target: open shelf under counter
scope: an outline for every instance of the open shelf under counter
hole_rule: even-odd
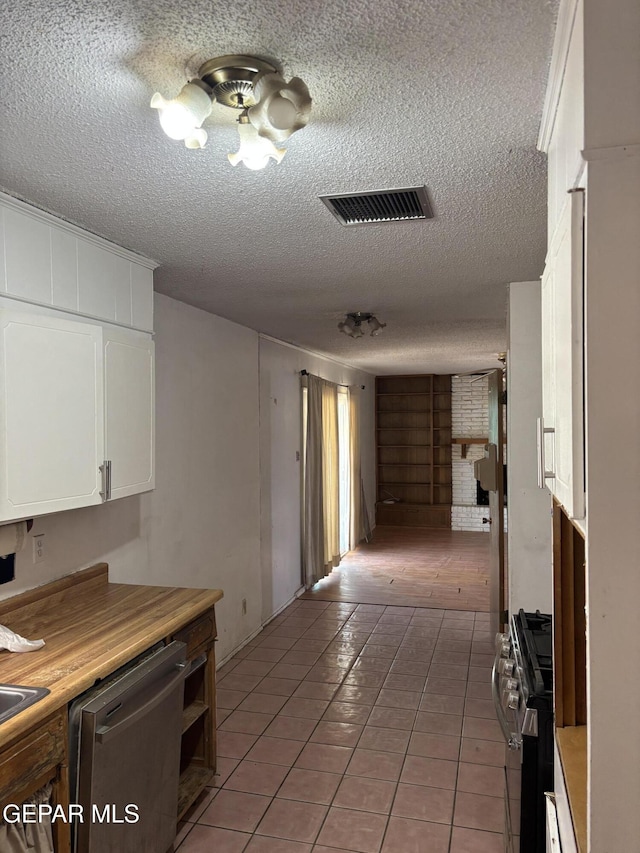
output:
[[[563,771],[565,786],[569,802],[575,838],[579,853],[587,853],[587,824],[588,814],[587,791],[587,725],[575,725],[555,729],[555,736]]]
[[[196,700],[184,708],[182,722],[182,735],[204,714],[209,710],[209,706],[204,701]]]
[[[207,785],[213,780],[214,774],[213,769],[201,766],[194,765],[190,765],[180,774],[179,787],[178,814],[178,820],[179,822]]]

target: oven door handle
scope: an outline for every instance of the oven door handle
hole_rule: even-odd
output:
[[[509,748],[515,751],[521,748],[522,742],[521,737],[516,733],[510,731],[509,723],[503,709],[500,697],[499,683],[500,675],[498,668],[498,664],[501,657],[501,650],[498,648],[492,670],[492,695],[497,717],[504,737]]]

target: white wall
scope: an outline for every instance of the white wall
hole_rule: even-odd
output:
[[[509,612],[514,613],[521,608],[551,613],[553,593],[552,582],[552,540],[551,495],[548,489],[539,489],[537,483],[536,420],[542,414],[541,287],[540,281],[512,283],[509,287],[507,376],[507,450],[508,496]]]
[[[374,376],[303,350],[262,337],[260,341],[261,479],[261,506],[262,617],[264,621],[289,601],[301,585],[300,543],[301,539],[300,513],[301,463],[295,454],[302,455],[300,371],[304,369],[333,382],[348,385],[366,385],[361,393],[361,440],[362,470],[369,513],[373,525],[375,492],[374,395]]]
[[[225,597],[217,608],[219,637],[218,656],[221,660],[261,624],[262,609],[260,576],[259,505],[258,333],[158,294],[155,299],[157,398],[156,427],[156,491],[99,506],[38,518],[31,533],[45,533],[46,562],[33,567],[30,546],[17,556],[16,580],[0,589],[0,597],[9,596],[101,561],[109,562],[112,581],[177,586],[223,588]],[[247,615],[242,617],[241,599],[247,598]]]
[[[17,557],[16,580],[0,588],[0,598],[8,597],[102,561],[109,562],[111,580],[117,582],[224,589],[224,598],[217,607],[219,661],[225,658],[295,595],[300,586],[300,466],[295,454],[301,451],[300,420],[300,369],[305,369],[341,384],[366,385],[362,397],[362,470],[372,518],[375,489],[373,410],[374,388],[373,376],[290,346],[260,338],[256,332],[163,296],[155,294],[156,357],[156,490],[147,494],[36,519],[31,535],[45,533],[46,562],[33,566],[31,540]],[[247,599],[247,615],[242,614],[242,599]]]
[[[635,156],[588,163],[588,196],[586,270],[586,389],[587,611],[589,795],[590,852],[638,849],[640,834],[640,772],[640,725],[637,710],[640,699],[640,682],[626,662],[640,660],[640,632],[638,628],[638,603],[640,599],[640,573],[638,569],[638,520],[640,516],[640,455],[637,448],[640,423],[640,293],[638,286],[640,269],[640,149]],[[625,684],[625,702],[619,702],[619,684]]]

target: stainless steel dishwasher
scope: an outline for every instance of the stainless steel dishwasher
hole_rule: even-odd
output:
[[[73,835],[75,853],[166,853],[175,838],[176,825],[186,647],[184,643],[172,642],[137,661],[133,666],[117,673],[76,700],[70,708],[72,802],[78,806]]]

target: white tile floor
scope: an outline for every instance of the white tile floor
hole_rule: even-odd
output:
[[[174,844],[179,853],[339,853],[502,853],[504,747],[491,703],[490,676],[494,645],[488,631],[488,614],[419,608],[297,600],[218,672],[218,771],[216,787],[208,790],[188,815]]]

